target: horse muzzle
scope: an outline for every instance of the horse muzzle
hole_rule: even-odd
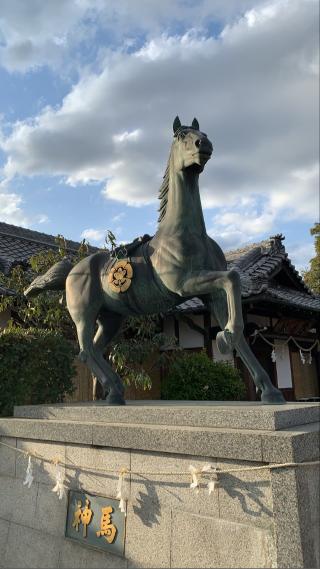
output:
[[[212,156],[212,152],[206,151],[200,151],[194,154],[194,163],[202,167],[202,169],[211,157]]]

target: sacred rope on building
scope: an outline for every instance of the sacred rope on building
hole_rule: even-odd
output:
[[[319,339],[315,340],[311,346],[307,348],[300,345],[296,339],[292,336],[289,336],[286,340],[282,340],[281,345],[276,345],[265,337],[262,333],[268,328],[264,328],[255,330],[251,336],[253,337],[252,344],[253,345],[258,337],[259,337],[272,348],[271,357],[272,361],[276,363],[277,357],[276,349],[280,354],[281,359],[281,349],[291,341],[296,345],[299,350],[301,360],[302,364],[306,364],[311,365],[312,361],[312,351],[316,346],[320,344]],[[311,341],[310,339],[305,341]]]

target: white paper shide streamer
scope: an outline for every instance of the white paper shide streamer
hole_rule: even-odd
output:
[[[209,495],[210,495],[213,493],[218,482],[218,477],[216,469],[213,469],[213,470],[210,481],[209,481],[207,486]]]
[[[211,464],[205,464],[201,469],[197,468],[192,465],[189,466],[189,470],[191,475],[192,481],[189,487],[194,490],[198,493],[200,488],[200,480],[203,473],[211,473],[211,478],[207,485],[209,493],[209,495],[214,492],[215,486],[217,482],[218,477],[217,476],[215,467]]]
[[[126,504],[127,496],[126,489],[125,476],[127,473],[127,469],[124,468],[120,470],[118,482],[117,485],[117,492],[116,499],[120,499],[119,507],[120,511],[126,515]]]
[[[51,490],[56,493],[57,493],[59,500],[62,500],[66,493],[65,491],[64,478],[65,480],[64,475],[60,464],[58,462],[56,465],[55,479],[56,483],[53,489]]]
[[[265,327],[260,329],[256,329],[251,335],[253,339],[252,343],[253,345],[259,336],[266,344],[272,347],[271,358],[272,362],[276,363],[278,355],[280,356],[280,360],[284,358],[284,350],[285,346],[289,344],[289,342],[293,342],[299,350],[301,361],[303,365],[307,364],[308,365],[312,365],[312,351],[315,347],[320,345],[320,343],[318,339],[315,340],[311,346],[307,348],[300,345],[296,339],[292,335],[282,342],[280,346],[277,346],[277,353],[276,350],[276,346],[261,333],[266,331],[268,327]]]
[[[33,472],[33,468],[31,456],[29,455],[28,459],[28,463],[26,471],[25,478],[23,482],[23,485],[28,486],[26,487],[30,488],[32,484],[34,479]]]

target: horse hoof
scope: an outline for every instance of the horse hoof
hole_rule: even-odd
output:
[[[286,401],[281,391],[275,388],[271,389],[268,389],[264,391],[261,392],[261,402],[264,404],[274,404],[272,405],[281,404],[286,404]]]
[[[113,405],[117,406],[122,405],[126,405],[125,399],[124,399],[122,395],[112,392],[114,393],[109,393],[107,397],[105,398],[105,402],[109,405]]]
[[[217,333],[216,340],[217,347],[220,353],[224,355],[224,354],[228,354],[232,352],[233,350],[232,334],[228,330],[224,330]]]

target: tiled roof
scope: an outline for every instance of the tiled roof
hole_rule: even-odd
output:
[[[253,244],[243,248],[225,253],[228,265],[228,269],[235,269],[240,273],[242,296],[244,298],[258,297],[263,294],[271,302],[281,302],[293,307],[320,312],[320,296],[312,293],[306,285],[289,258],[284,246],[282,243],[283,238],[280,234],[258,244]],[[176,311],[187,311],[194,312],[204,310],[204,303],[199,298],[194,298],[183,303],[177,307]],[[292,278],[292,288],[278,284],[274,278],[279,271],[285,268]]]
[[[280,286],[276,287],[270,286],[267,291],[267,295],[272,297],[282,302],[283,302],[295,305],[301,308],[304,307],[308,309],[320,311],[320,295],[313,295],[305,293],[284,287]]]
[[[7,274],[13,266],[18,264],[27,265],[29,259],[35,254],[52,249],[59,249],[54,236],[49,235],[28,229],[0,222],[0,271]],[[70,254],[77,252],[81,244],[70,240],[66,240],[67,249]],[[89,252],[94,252],[98,250],[93,247],[89,247]]]
[[[201,299],[195,297],[191,299],[190,299],[179,305],[175,308],[176,313],[177,312],[182,312],[186,311],[191,312],[195,312],[202,311],[204,308],[204,304]]]

